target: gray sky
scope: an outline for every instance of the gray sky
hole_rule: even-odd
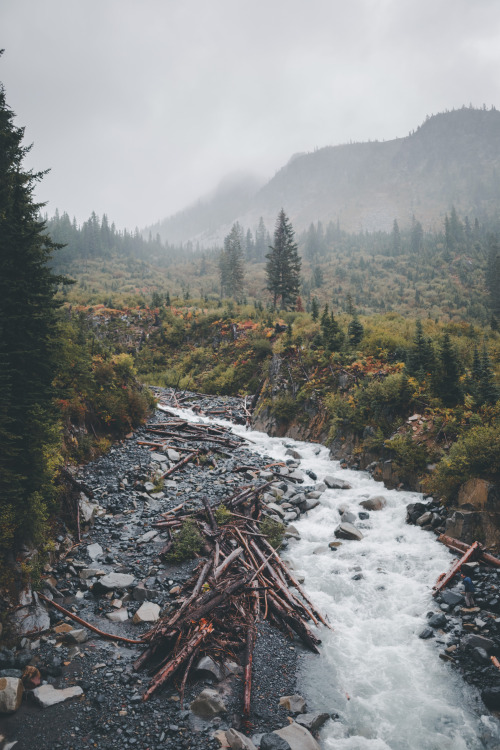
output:
[[[243,168],[269,179],[294,153],[354,140],[387,139],[406,135],[429,115],[464,104],[500,106],[500,2],[490,0],[0,0],[0,46],[6,49],[0,64],[0,79],[5,85],[8,105],[17,113],[17,124],[26,126],[26,142],[35,142],[28,166],[52,169],[38,190],[37,199],[47,201],[49,215],[58,207],[83,222],[94,209],[99,216],[106,212],[119,228],[143,227],[180,209],[215,187],[224,175]]]

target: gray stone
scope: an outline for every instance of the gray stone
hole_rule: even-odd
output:
[[[99,581],[94,584],[94,589],[109,591],[116,589],[124,589],[132,585],[135,579],[133,575],[121,573],[113,572],[102,577]]]
[[[311,499],[318,499],[322,496],[323,492],[313,491],[306,493],[306,498]]]
[[[294,722],[290,724],[290,725],[276,731],[273,733],[285,740],[288,744],[291,750],[321,750],[320,746],[306,728]]]
[[[495,644],[493,640],[484,636],[476,634],[468,634],[462,638],[461,642],[462,648],[472,648],[479,647],[483,649],[488,652],[494,648]]]
[[[428,511],[423,514],[417,518],[416,524],[420,526],[422,526],[426,525],[431,522],[432,518],[432,513]]]
[[[319,713],[308,713],[300,715],[296,718],[296,722],[300,725],[305,727],[309,732],[314,733],[318,731],[326,722],[330,718],[330,714],[326,713]]]
[[[20,678],[10,677],[0,677],[0,714],[8,714],[13,713],[18,710],[21,704],[24,690],[22,681]]]
[[[298,694],[296,694],[289,696],[284,696],[280,697],[279,701],[279,705],[290,711],[292,713],[305,713],[306,709],[306,702],[304,698]]]
[[[286,528],[284,536],[286,538],[291,538],[300,539],[300,535],[297,529],[293,525],[289,524]]]
[[[98,504],[90,502],[86,495],[82,492],[80,495],[79,503],[81,518],[85,524],[91,524],[96,514],[99,507]]]
[[[463,602],[464,598],[463,595],[449,590],[443,590],[441,593],[441,600],[445,603],[452,607]]]
[[[227,741],[231,749],[232,750],[257,750],[257,749],[253,742],[242,734],[233,728],[231,728],[225,731]]]
[[[442,628],[447,624],[447,620],[446,616],[442,613],[435,613],[430,617],[428,621],[428,625],[433,628]]]
[[[204,718],[210,718],[226,711],[227,710],[224,702],[219,693],[215,690],[207,688],[200,693],[190,704],[190,708],[193,713]]]
[[[105,575],[105,571],[103,571],[97,568],[84,568],[79,570],[79,576],[81,580],[87,580],[93,577],[97,577],[99,575]]]
[[[419,638],[424,639],[428,639],[434,637],[434,633],[433,629],[429,627],[425,627],[419,634]]]
[[[33,696],[36,701],[42,708],[46,708],[73,698],[83,695],[83,689],[79,686],[74,686],[59,690],[55,689],[52,685],[48,684],[36,688],[33,692]]]
[[[202,671],[210,673],[217,681],[221,680],[226,676],[223,669],[209,656],[204,656],[206,657],[201,658],[196,667],[196,671]]]
[[[160,611],[160,606],[156,603],[145,601],[135,613],[133,617],[133,623],[138,624],[146,622],[155,622],[159,619]]]
[[[156,452],[152,452],[150,455],[151,461],[159,462],[160,463],[165,462],[166,458],[165,454],[160,453]]]
[[[85,629],[81,628],[82,629],[75,629],[71,630],[63,635],[63,640],[65,643],[76,644],[81,644],[86,642],[88,637],[88,633]]]
[[[300,471],[296,469],[294,471],[290,472],[289,477],[294,480],[300,483],[304,483],[304,474]]]
[[[137,539],[137,543],[147,543],[151,541],[157,537],[159,532],[155,530],[150,530],[141,536]]]
[[[478,647],[473,648],[471,653],[472,657],[476,662],[480,664],[484,664],[489,662],[489,657],[487,652],[484,648]]]
[[[302,454],[295,450],[290,448],[289,447],[286,451],[285,455],[287,455],[298,460],[302,459]]]
[[[284,518],[285,514],[285,512],[280,506],[275,503],[269,503],[267,507],[268,507],[269,510],[273,512],[281,518]]]
[[[266,734],[262,735],[260,745],[260,750],[291,750],[289,743],[284,739],[273,732],[273,733]]]
[[[122,608],[115,611],[110,612],[106,613],[106,617],[113,622],[123,622],[128,620],[128,612],[126,608]]]
[[[176,451],[172,449],[168,448],[170,449],[167,449],[167,455],[170,461],[177,462],[180,460],[180,454]]]
[[[302,512],[306,512],[315,508],[320,504],[318,500],[307,500],[302,503],[301,503],[300,507]]]
[[[344,480],[338,479],[332,476],[327,476],[324,478],[324,482],[327,487],[331,489],[337,489],[348,490],[352,488],[350,484]]]
[[[377,511],[382,509],[386,506],[387,502],[385,497],[381,496],[376,496],[360,502],[360,504],[365,510],[372,511]]]
[[[103,549],[100,544],[96,543],[93,544],[89,545],[88,544],[86,551],[87,555],[93,560],[94,560],[98,557],[103,554]]]
[[[143,583],[139,583],[133,590],[132,595],[134,600],[138,602],[143,602],[147,600],[148,596],[148,592]]]
[[[41,632],[50,629],[50,618],[45,608],[37,600],[33,605],[16,610],[12,617],[13,628],[20,636],[35,632]]]
[[[352,540],[361,540],[364,538],[362,533],[353,525],[349,523],[341,523],[336,529],[334,533],[337,538]]]

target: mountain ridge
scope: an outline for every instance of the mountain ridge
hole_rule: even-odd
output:
[[[500,203],[500,112],[494,109],[463,108],[433,115],[407,136],[386,141],[373,141],[326,146],[309,153],[297,153],[269,180],[252,193],[252,184],[247,178],[232,184],[230,191],[215,192],[216,199],[208,197],[154,226],[165,241],[197,241],[204,245],[219,244],[235,221],[254,230],[261,216],[271,228],[280,209],[285,208],[297,232],[304,230],[313,222],[338,222],[343,229],[351,232],[389,230],[395,218],[402,227],[409,226],[414,217],[427,227],[436,227],[453,205],[460,215],[480,216],[496,214]]]

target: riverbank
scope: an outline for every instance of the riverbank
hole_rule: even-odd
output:
[[[133,670],[133,662],[140,653],[137,646],[103,639],[77,625],[56,610],[37,607],[43,634],[22,639],[20,648],[0,650],[0,676],[18,679],[28,663],[37,670],[42,681],[58,690],[69,687],[81,688],[81,696],[42,710],[32,700],[24,700],[18,712],[1,719],[1,734],[19,750],[32,747],[80,750],[96,746],[104,748],[133,747],[151,750],[167,747],[210,749],[222,746],[213,733],[230,728],[243,729],[258,742],[259,736],[281,728],[293,714],[279,703],[279,698],[296,693],[296,665],[303,651],[297,639],[292,641],[265,621],[260,624],[255,649],[251,717],[244,728],[241,716],[242,680],[239,675],[221,680],[216,665],[196,671],[185,687],[185,707],[180,707],[178,681],[144,703],[141,697],[150,680],[147,674]],[[234,493],[241,483],[263,485],[273,479],[278,497],[267,496],[267,505],[289,490],[291,498],[299,494],[299,477],[287,480],[285,467],[280,467],[281,475],[262,475],[271,458],[258,454],[245,442],[233,453],[212,445],[214,461],[189,462],[161,483],[157,476],[175,466],[185,453],[173,447],[161,451],[150,444],[160,440],[149,432],[166,417],[158,411],[148,425],[98,459],[80,470],[75,479],[86,493],[79,501],[88,525],[81,542],[47,572],[43,592],[97,628],[125,638],[137,639],[152,623],[133,624],[134,617],[145,601],[164,611],[175,610],[183,587],[200,558],[180,564],[165,563],[159,555],[167,540],[163,533],[155,533],[153,524],[158,515],[184,502],[185,509],[201,507],[200,493],[205,494],[213,505]],[[205,688],[216,688],[225,707],[208,721],[189,710],[190,703]],[[234,421],[245,421],[243,399],[199,399],[196,408],[221,407]],[[206,448],[204,444],[181,441],[175,444],[187,450]],[[280,519],[284,512],[280,504],[268,514]],[[105,593],[101,584],[111,577],[114,581]],[[235,473],[236,464],[247,466],[244,475]],[[296,519],[301,512],[297,506],[287,514]],[[22,615],[17,618],[23,630]]]

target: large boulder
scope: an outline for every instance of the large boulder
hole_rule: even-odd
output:
[[[382,496],[374,496],[374,497],[361,501],[360,504],[365,510],[372,511],[378,511],[382,509],[386,506],[387,502],[386,498]]]
[[[330,714],[317,712],[318,713],[308,713],[300,715],[295,719],[296,723],[306,728],[309,732],[314,733],[318,731],[322,727],[324,723],[330,719]]]
[[[0,677],[0,714],[8,714],[16,712],[21,704],[24,690],[22,680],[14,677]]]
[[[133,623],[138,624],[146,622],[155,622],[159,619],[160,613],[160,606],[155,603],[147,601],[142,604],[136,612],[133,617]]]
[[[336,528],[334,533],[337,538],[352,540],[361,540],[364,538],[362,532],[353,525],[349,523],[340,523],[338,527]]]
[[[299,713],[304,713],[306,710],[306,702],[304,698],[297,694],[289,696],[284,696],[280,697],[279,701],[279,705],[283,707],[292,713],[298,714]]]
[[[94,585],[93,588],[97,593],[111,591],[115,589],[126,589],[134,583],[134,576],[130,574],[112,572],[100,578]]]
[[[226,711],[226,706],[220,694],[215,690],[207,688],[200,693],[190,704],[190,708],[193,713],[204,718],[211,718]]]
[[[332,476],[326,476],[323,480],[327,487],[331,489],[337,489],[348,490],[352,488],[350,484],[342,479],[338,479]]]
[[[273,731],[272,733],[264,734],[261,739],[260,746],[260,750],[291,750],[289,743],[284,739],[275,733]]]
[[[242,734],[238,731],[233,728],[229,728],[225,733],[227,742],[232,750],[257,750],[257,749],[253,742],[247,737]]]
[[[273,733],[285,740],[288,744],[291,750],[321,750],[320,746],[306,728],[294,722],[288,726],[276,731]]]

